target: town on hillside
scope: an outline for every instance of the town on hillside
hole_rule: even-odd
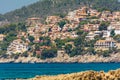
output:
[[[115,12],[107,11],[98,12],[98,11],[89,7],[83,6],[76,10],[72,11],[71,11],[66,15],[64,16],[60,15],[56,15],[48,16],[45,21],[46,22],[41,22],[41,19],[38,17],[33,17],[29,18],[24,22],[26,23],[11,24],[9,30],[8,26],[6,31],[5,28],[1,29],[0,33],[0,55],[3,57],[11,56],[16,58],[19,56],[26,56],[24,57],[32,56],[37,57],[43,59],[56,57],[61,54],[64,56],[66,54],[70,56],[71,57],[79,55],[90,54],[96,55],[94,54],[102,55],[105,57],[109,56],[112,53],[118,53],[120,50],[120,12],[118,11]],[[13,30],[14,32],[9,31]],[[8,34],[7,31],[8,31],[10,32]]]

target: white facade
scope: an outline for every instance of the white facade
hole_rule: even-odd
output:
[[[115,35],[120,35],[120,30],[115,30],[114,33],[115,31]]]
[[[105,38],[110,37],[110,32],[112,31],[106,31],[108,30],[104,31],[103,32],[103,37]]]
[[[22,40],[18,39],[16,40],[15,40],[11,43],[7,49],[7,54],[10,54],[8,55],[13,54],[22,53],[28,50],[28,47]]]

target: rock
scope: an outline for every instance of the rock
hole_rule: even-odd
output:
[[[18,59],[10,58],[0,58],[0,63],[6,63],[11,62],[18,63],[22,62],[20,63],[43,63],[48,62],[46,63],[50,62],[49,63],[53,62],[51,63],[56,62],[60,62],[69,63],[67,62],[71,63],[76,62],[80,63],[84,63],[99,62],[120,62],[120,53],[115,53],[117,54],[112,54],[108,57],[106,57],[95,55],[91,55],[87,54],[83,55],[78,55],[74,57],[70,57],[66,54],[65,56],[59,56],[57,57],[44,60],[40,59],[41,58],[32,57],[28,56],[30,57],[18,57]]]
[[[67,74],[63,75],[51,76],[36,76],[35,78],[31,79],[28,80],[120,80],[120,69],[115,71],[110,71],[107,73],[106,73],[102,71],[98,72],[94,71],[89,71],[77,73]]]

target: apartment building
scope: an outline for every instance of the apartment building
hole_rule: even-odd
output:
[[[95,50],[104,50],[102,51],[106,50],[109,50],[111,48],[116,48],[116,41],[111,38],[107,38],[104,40],[98,40],[95,44],[94,46]]]

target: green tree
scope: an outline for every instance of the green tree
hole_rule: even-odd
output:
[[[2,51],[6,51],[8,46],[9,46],[10,43],[5,41],[4,40],[1,44],[0,42],[0,46]]]
[[[25,36],[22,36],[21,39],[22,40],[25,42],[27,40],[23,37]]]
[[[28,39],[31,41],[29,42],[33,42],[35,38],[32,36],[28,36]]]
[[[85,31],[79,30],[77,31],[77,35],[81,36],[84,32]]]
[[[65,40],[57,39],[55,40],[57,48],[60,49],[65,45]]]
[[[115,31],[113,29],[110,33],[110,36],[113,37],[115,36]]]
[[[39,44],[35,44],[35,51],[39,51],[40,49],[40,48]]]
[[[120,35],[116,35],[112,38],[115,38],[113,39],[120,43]]]
[[[71,53],[68,54],[70,55],[68,56],[73,57],[77,55],[82,55],[84,50],[84,48],[82,47],[75,47],[77,48],[73,48]]]
[[[71,53],[72,49],[72,45],[71,44],[67,44],[65,47],[66,53],[69,53],[67,54]]]
[[[102,57],[106,57],[110,56],[110,51],[108,50],[104,51],[103,51],[102,55],[104,56]]]
[[[115,10],[119,11],[120,10],[120,6],[118,0],[56,0],[58,1],[54,0],[42,0],[41,2],[41,0],[37,2],[36,3],[26,7],[24,6],[23,8],[13,11],[10,12],[3,15],[0,15],[0,19],[2,20],[6,19],[12,22],[15,21],[13,22],[20,21],[25,21],[25,19],[31,16],[35,16],[34,15],[38,17],[42,17],[41,18],[43,22],[44,20],[48,15],[61,14],[66,14],[70,11],[78,8],[80,4],[81,5],[92,5],[92,8],[95,9],[99,10],[100,11],[108,10],[113,11],[117,11]]]
[[[92,54],[96,54],[95,53],[94,47],[89,47],[87,51],[88,51],[88,53]]]
[[[45,49],[42,51],[41,58],[44,59],[49,58],[53,58],[57,56],[57,49],[51,49],[49,50]]]
[[[47,37],[39,37],[39,40],[42,42],[38,43],[42,46],[44,45],[45,46],[51,46],[51,44],[52,44],[50,39],[47,35]]]
[[[88,24],[88,21],[87,20],[83,20],[78,24],[81,25]]]
[[[18,31],[22,31],[26,32],[27,30],[27,25],[26,27],[25,23],[21,22],[17,24],[16,30]]]
[[[66,22],[67,21],[63,20],[59,22],[58,23],[59,27],[62,28],[63,28],[66,23]]]
[[[23,53],[20,55],[23,57],[28,57],[29,53],[28,55],[27,51]]]
[[[14,33],[12,30],[11,33],[10,31],[4,39],[4,43],[5,41],[9,43],[18,38],[16,37],[17,35],[17,33]]]
[[[99,27],[99,31],[106,30],[107,30],[107,26],[108,27],[110,23],[108,22],[102,22]]]

